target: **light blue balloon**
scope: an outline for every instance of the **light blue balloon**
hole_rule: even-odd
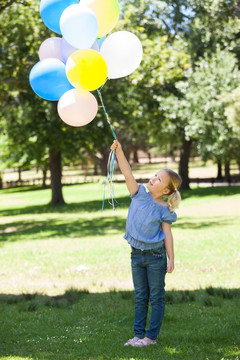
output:
[[[96,16],[92,10],[79,4],[77,5],[75,4],[68,7],[63,13],[60,20],[60,26],[62,34],[65,40],[73,47],[79,49],[83,49],[90,48],[93,44],[97,36],[98,30],[98,24]]]
[[[30,73],[29,78],[30,84],[34,92],[39,96],[47,100],[54,101],[59,100],[62,95],[67,91],[73,88],[73,87],[69,82],[66,75],[65,68],[65,64],[58,59],[50,58],[42,60],[35,64]]]
[[[64,10],[69,6],[73,4],[77,4],[80,2],[77,0],[41,0],[40,5],[40,15],[45,25],[51,30],[59,34],[61,34],[60,25],[59,26],[60,18]]]
[[[100,38],[97,38],[96,40],[99,47],[99,49],[100,49],[103,43],[107,36],[106,35]]]

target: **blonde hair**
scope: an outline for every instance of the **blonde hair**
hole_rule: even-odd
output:
[[[182,181],[181,177],[177,173],[172,170],[168,169],[162,169],[168,174],[170,181],[169,179],[169,183],[167,187],[170,190],[168,194],[167,193],[168,200],[167,200],[170,212],[174,212],[175,210],[178,206],[181,200],[181,196],[178,190],[178,189],[181,185]]]

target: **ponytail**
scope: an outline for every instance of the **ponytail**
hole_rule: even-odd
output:
[[[163,169],[168,173],[170,180],[169,179],[168,189],[170,190],[168,195],[168,204],[170,212],[174,212],[175,210],[178,206],[181,200],[181,196],[178,190],[182,182],[182,180],[180,176],[175,172],[169,169]]]
[[[170,196],[169,194],[168,200],[168,204],[170,212],[174,212],[175,210],[178,206],[181,200],[181,196],[179,191],[176,189]]]

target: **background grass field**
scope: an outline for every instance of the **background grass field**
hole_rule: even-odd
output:
[[[131,276],[129,247],[123,238],[129,200],[125,184],[116,184],[116,196],[120,204],[114,213],[108,203],[101,215],[103,187],[100,183],[64,186],[64,195],[67,205],[59,207],[49,206],[50,190],[30,187],[0,190],[0,314],[0,359],[63,360],[107,359],[116,360],[187,359],[208,360],[232,359],[237,360],[240,356],[239,274],[240,262],[239,244],[240,222],[240,187],[200,188],[182,192],[183,200],[178,212],[179,219],[173,227],[175,243],[175,271],[166,277],[166,313],[157,346],[141,349],[123,347],[123,343],[131,336],[134,311],[134,297]]]

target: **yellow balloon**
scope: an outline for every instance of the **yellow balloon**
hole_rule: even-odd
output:
[[[118,0],[81,0],[81,5],[85,5],[91,9],[95,14],[98,22],[98,37],[100,38],[104,36],[111,31],[116,24],[119,18],[120,12],[120,10]]]
[[[85,49],[74,52],[68,59],[66,65],[66,74],[69,81],[73,86],[79,89],[90,91],[94,90],[98,88],[103,85],[106,80],[107,76],[107,66],[105,61],[101,54],[95,50],[91,49]]]

